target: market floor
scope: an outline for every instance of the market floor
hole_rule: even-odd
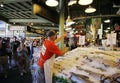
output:
[[[32,77],[30,72],[27,73],[22,76],[20,76],[19,70],[14,68],[12,70],[11,68],[8,72],[8,76],[9,77],[5,78],[4,77],[1,73],[0,76],[0,83],[32,83]]]

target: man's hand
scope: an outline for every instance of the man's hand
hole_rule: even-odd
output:
[[[70,48],[66,47],[61,51],[62,55],[63,55],[67,52],[70,50],[68,49]]]

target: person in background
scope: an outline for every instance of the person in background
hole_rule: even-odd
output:
[[[68,48],[67,47],[62,50],[59,49],[56,45],[57,41],[58,42],[63,38],[65,37],[63,36],[59,37],[61,38],[56,39],[56,35],[54,31],[48,31],[47,34],[47,39],[45,39],[45,41],[43,43],[41,50],[40,57],[38,61],[38,63],[39,67],[37,71],[38,71],[37,82],[38,83],[45,83],[44,68],[44,63],[49,59],[55,54],[58,56],[60,56],[67,52],[68,50]]]
[[[27,53],[28,55],[28,50],[25,46],[24,44],[24,40],[23,39],[20,45],[17,49],[18,55],[18,66],[20,71],[20,75],[23,76],[24,73],[26,73],[28,65],[28,57]]]
[[[7,41],[5,37],[4,39],[0,37],[0,64],[3,69],[2,73],[3,73],[5,78],[7,78],[8,64],[8,58],[6,48]],[[0,67],[0,69],[1,69],[1,68]]]
[[[75,49],[76,47],[77,49],[77,42],[73,41],[71,46],[71,50]]]
[[[10,38],[8,36],[7,41],[7,47],[6,45],[7,54],[9,57],[9,67],[11,67],[12,57],[12,50],[10,42]]]
[[[33,43],[31,39],[30,44],[30,59],[32,59],[33,55]]]
[[[20,43],[17,39],[17,37],[15,36],[13,37],[12,48],[12,54],[15,62],[15,66],[19,65],[18,64],[18,60],[17,51],[18,46],[19,48]]]

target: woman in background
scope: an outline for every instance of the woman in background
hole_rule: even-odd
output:
[[[23,40],[20,45],[17,49],[18,55],[18,62],[20,73],[20,74],[22,77],[24,73],[26,73],[28,65],[28,61],[29,63],[28,58],[28,49],[25,47],[24,42]]]

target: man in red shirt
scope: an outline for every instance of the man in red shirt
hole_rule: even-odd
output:
[[[46,38],[41,49],[40,57],[38,61],[38,64],[40,68],[39,68],[38,72],[39,74],[38,79],[38,83],[45,83],[44,72],[44,65],[45,61],[49,59],[55,54],[58,56],[62,55],[68,51],[68,48],[65,48],[65,49],[61,51],[56,45],[55,43],[56,43],[62,39],[63,38],[65,37],[63,36],[56,40],[56,35],[54,31],[49,31],[47,34],[47,40]]]

